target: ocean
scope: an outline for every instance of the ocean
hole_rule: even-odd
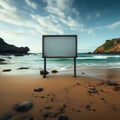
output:
[[[30,54],[22,56],[13,56],[15,55],[4,56],[0,55],[0,59],[1,58],[5,59],[7,64],[1,64],[0,67],[0,73],[3,74],[2,70],[7,69],[11,69],[11,71],[6,73],[9,74],[27,74],[38,73],[39,75],[40,69],[41,71],[44,67],[44,59],[42,58],[42,54],[38,53],[39,54],[35,53],[36,54]],[[78,53],[77,62],[77,69],[105,69],[120,68],[120,55],[116,54],[112,55],[112,54],[105,55],[107,54],[92,54]],[[74,64],[73,58],[47,58],[46,60],[47,66],[47,70],[50,71],[52,70],[65,71],[73,70]],[[26,67],[29,69],[18,70],[22,67]]]

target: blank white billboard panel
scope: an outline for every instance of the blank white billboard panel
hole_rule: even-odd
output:
[[[77,57],[77,35],[43,35],[43,57],[49,58],[60,57],[64,57],[68,58]]]

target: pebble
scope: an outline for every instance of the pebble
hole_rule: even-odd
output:
[[[81,84],[80,83],[76,83],[76,85],[80,86]]]
[[[100,98],[102,100],[106,100],[104,98]]]
[[[78,112],[80,112],[80,110],[75,111]]]
[[[111,86],[118,86],[119,84],[117,82],[111,81],[107,81],[106,85]]]
[[[29,110],[33,107],[33,103],[29,101],[24,101],[15,105],[14,106],[14,110],[18,112],[25,112]]]
[[[69,120],[68,116],[64,115],[62,115],[58,117],[58,120]]]
[[[40,96],[40,98],[46,98],[44,96]]]
[[[43,96],[41,96],[41,98],[46,98]]]
[[[10,120],[13,116],[13,114],[11,113],[7,113],[3,114],[1,117],[0,115],[0,120]]]
[[[118,107],[114,104],[112,105],[112,109],[113,109],[117,111],[120,111],[116,108]]]
[[[49,94],[46,96],[50,96],[50,94]]]
[[[120,91],[120,85],[116,86],[114,88],[115,91]]]
[[[85,74],[83,71],[82,74]]]
[[[47,106],[47,107],[44,108],[46,109],[51,109],[52,107],[51,106]]]
[[[96,109],[92,109],[92,111],[96,111]]]
[[[63,104],[63,108],[66,108],[68,106],[65,104]]]
[[[91,87],[90,89],[89,87],[88,93],[97,93],[99,91],[95,88],[97,87]]]
[[[45,112],[47,113],[43,114],[44,119],[46,119],[50,117],[50,118],[54,118],[58,116],[58,115],[62,113],[60,112],[55,112],[57,113],[51,112]],[[64,120],[64,119],[63,118],[63,120]]]
[[[64,110],[64,108],[60,108],[60,112],[63,112]]]
[[[108,86],[110,86],[114,87],[115,92],[116,91],[120,91],[120,84],[115,81],[111,81],[109,80],[106,82],[101,82],[104,84]]]
[[[43,88],[35,88],[34,91],[37,92],[42,92],[43,90]]]
[[[19,68],[18,69],[18,70],[29,69],[29,67],[21,67]]]
[[[88,110],[92,109],[90,108],[92,107],[88,104],[84,107]]]
[[[12,70],[10,69],[6,69],[2,70],[2,72],[10,72]]]
[[[51,97],[51,101],[54,101],[53,97],[52,99]]]
[[[56,70],[52,70],[51,73],[58,73],[58,71]]]

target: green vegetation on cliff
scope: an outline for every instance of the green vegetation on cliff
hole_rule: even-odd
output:
[[[97,48],[93,53],[98,54],[96,53],[109,54],[120,54],[120,38],[116,38],[111,40],[106,40],[106,42],[102,45]]]
[[[103,45],[104,49],[104,50],[108,50],[114,46],[114,42],[112,41],[105,41],[107,42]]]

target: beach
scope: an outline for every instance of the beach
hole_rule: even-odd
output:
[[[71,72],[67,72],[67,71],[63,73],[49,74],[47,78],[43,78],[38,74],[26,74],[17,75],[1,74],[0,77],[0,118],[6,118],[4,117],[10,114],[11,115],[10,120],[23,120],[23,118],[26,120],[58,120],[61,115],[66,116],[70,120],[119,120],[120,118],[120,80],[119,69],[115,69],[103,70],[96,69],[91,70],[87,69],[87,70],[77,71],[77,77],[75,78]],[[23,101],[28,101],[32,102],[33,106],[28,110],[23,112],[19,112],[14,109],[15,104],[22,102]],[[38,88],[42,88],[42,91],[36,91],[34,90]]]
[[[120,120],[120,11],[120,0],[79,0],[0,0],[0,120]]]

